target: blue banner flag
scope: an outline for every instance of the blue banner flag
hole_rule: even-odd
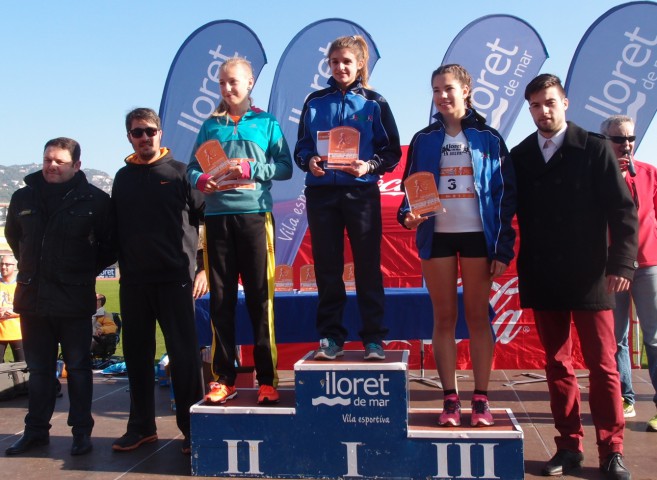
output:
[[[657,108],[657,3],[643,1],[628,3],[612,8],[596,20],[583,36],[572,59],[565,86],[569,102],[567,117],[587,130],[599,132],[602,121],[611,115],[618,114],[631,116],[635,122],[636,148],[639,145],[651,122]]]
[[[200,127],[217,107],[221,98],[219,87],[219,67],[226,59],[237,56],[250,60],[256,80],[267,60],[262,46],[256,35],[245,25],[236,21],[222,20],[209,23],[199,28],[188,37],[177,52],[169,71],[162,98],[159,113],[162,123],[163,136],[162,145],[171,149],[175,159],[188,163]]]
[[[280,60],[274,77],[268,111],[277,118],[291,150],[293,150],[296,143],[300,116],[305,99],[311,92],[326,88],[331,73],[326,56],[332,41],[341,36],[360,35],[367,41],[369,50],[369,60],[368,65],[370,74],[379,58],[378,51],[369,34],[358,25],[350,21],[341,19],[326,19],[308,25],[294,37],[287,47]],[[276,184],[271,188],[275,203],[273,210],[276,228],[276,264],[292,265],[307,228],[304,188],[305,173],[295,167],[292,180]]]
[[[524,101],[524,88],[539,72],[548,55],[545,45],[536,31],[524,20],[508,15],[491,15],[482,17],[468,24],[454,39],[444,57],[442,65],[456,63],[466,68],[472,77],[472,100],[474,108],[485,118],[488,124],[497,130],[503,137],[507,137]],[[436,110],[432,102],[430,124]]]

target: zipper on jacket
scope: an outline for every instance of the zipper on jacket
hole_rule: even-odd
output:
[[[343,91],[339,90],[339,92],[342,94],[342,98],[340,104],[340,109],[338,117],[339,119],[339,126],[343,126],[344,124],[344,117],[346,98],[348,91],[341,92]]]
[[[349,90],[343,92],[342,90],[338,88],[338,92],[342,95],[342,99],[339,103],[339,107],[338,116],[339,126],[345,126],[345,119],[344,117],[346,109],[346,95],[348,94]],[[338,185],[337,176],[338,176],[336,171],[332,171],[333,185]]]

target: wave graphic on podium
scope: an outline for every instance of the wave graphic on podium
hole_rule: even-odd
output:
[[[330,398],[323,396],[312,399],[312,406],[323,405],[334,406],[339,404],[340,405],[346,406],[351,404],[351,399],[338,397]]]

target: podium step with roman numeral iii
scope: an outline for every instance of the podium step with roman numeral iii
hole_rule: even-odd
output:
[[[220,406],[200,402],[191,408],[192,474],[201,476],[273,478],[386,478],[424,479],[429,478],[520,479],[524,477],[523,452],[523,432],[509,409],[492,409],[496,425],[477,429],[468,427],[442,428],[436,425],[439,409],[418,409],[409,407],[408,351],[387,351],[385,361],[365,362],[362,351],[345,351],[345,355],[334,361],[314,361],[310,353],[294,365],[295,389],[280,389],[281,402],[272,406],[257,406],[257,389],[239,389],[237,397]],[[463,409],[463,424],[469,422],[469,409]]]

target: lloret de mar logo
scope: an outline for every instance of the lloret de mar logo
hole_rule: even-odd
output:
[[[388,386],[389,379],[382,373],[378,373],[378,376],[356,376],[352,377],[340,375],[338,371],[325,372],[325,377],[320,382],[321,388],[319,396],[312,398],[312,406],[320,405],[335,406],[337,405],[346,406],[352,405],[357,406],[383,407],[388,405],[390,393]]]

